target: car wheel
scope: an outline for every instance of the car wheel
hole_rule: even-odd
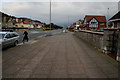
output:
[[[14,44],[14,46],[17,46],[18,45],[18,41],[15,41]]]

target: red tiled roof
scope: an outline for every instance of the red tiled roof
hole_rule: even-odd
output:
[[[79,26],[81,27],[86,27],[86,25],[84,24],[82,25]]]
[[[83,21],[85,20],[81,20],[81,23],[85,22]]]
[[[85,21],[80,19],[79,21],[82,23]]]
[[[73,25],[76,25],[76,23],[73,23]]]
[[[98,22],[106,22],[106,17],[104,16],[90,15],[86,15],[85,17],[87,22],[88,22],[93,18],[97,19]]]
[[[41,25],[41,23],[38,23],[38,25]]]
[[[38,25],[44,25],[42,23],[38,23]]]
[[[31,24],[27,21],[24,21],[24,24]]]

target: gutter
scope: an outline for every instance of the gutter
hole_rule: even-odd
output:
[[[118,21],[120,20],[120,19],[111,19],[113,20],[109,20],[109,22]]]

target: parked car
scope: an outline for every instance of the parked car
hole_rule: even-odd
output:
[[[12,45],[16,46],[18,44],[20,36],[15,32],[0,32],[0,43],[2,46],[2,48],[5,48],[9,46],[14,46]]]

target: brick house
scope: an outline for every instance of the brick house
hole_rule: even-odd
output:
[[[119,12],[109,19],[109,24],[110,22],[109,26],[112,28],[117,28],[118,29],[119,28],[120,30],[120,10]]]
[[[84,24],[86,30],[90,30],[95,31],[104,30],[102,29],[106,28],[106,17],[104,16],[90,15],[86,15],[84,19],[83,25]]]

